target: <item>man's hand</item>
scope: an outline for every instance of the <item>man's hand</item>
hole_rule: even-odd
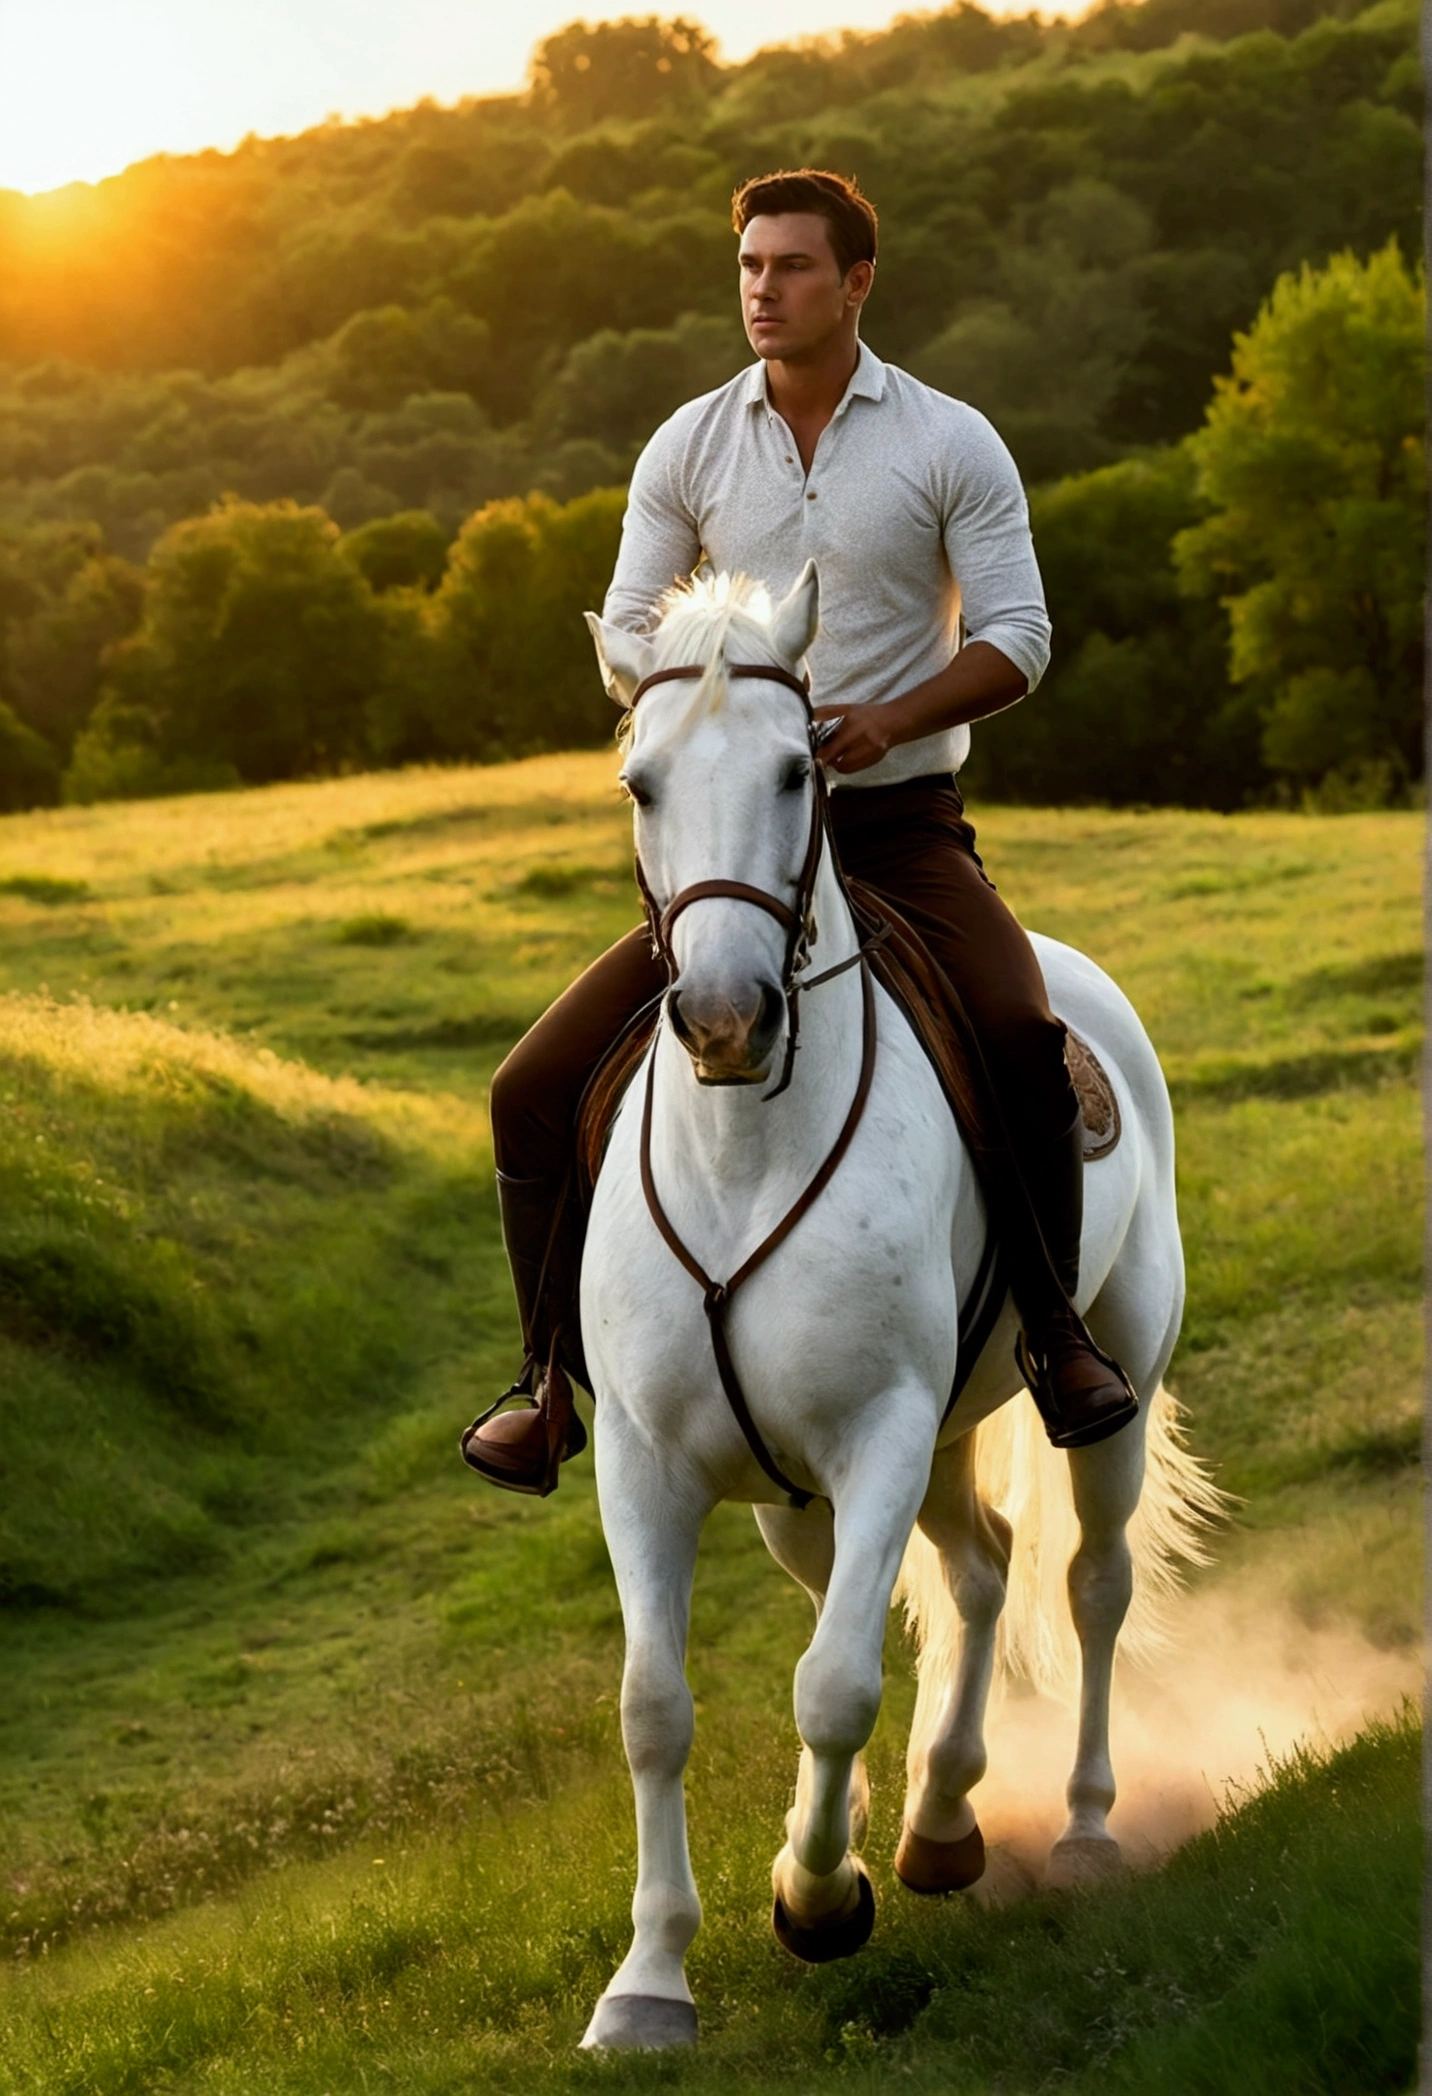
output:
[[[851,706],[830,705],[813,708],[813,718],[817,724],[827,721],[835,724],[828,737],[819,741],[818,754],[821,762],[832,770],[842,773],[859,772],[879,762],[899,738],[891,731],[897,724],[890,704],[865,703]]]
[[[845,776],[876,765],[894,746],[993,715],[1013,704],[1027,692],[1026,676],[992,644],[976,639],[967,643],[941,672],[888,701],[850,705],[827,704],[813,708],[814,721],[836,723],[827,740],[817,744],[820,760],[830,769]]]

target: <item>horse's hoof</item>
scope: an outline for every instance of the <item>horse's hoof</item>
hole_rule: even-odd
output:
[[[778,1893],[774,1898],[772,1924],[778,1942],[800,1961],[811,1965],[835,1961],[856,1954],[870,1938],[875,1921],[875,1897],[868,1874],[858,1860],[852,1859],[857,1875],[857,1903],[852,1912],[829,1921],[808,1926],[795,1921],[788,1912]]]
[[[942,1841],[923,1837],[904,1825],[894,1865],[897,1877],[907,1889],[924,1896],[966,1890],[983,1876],[986,1865],[986,1851],[981,1831],[977,1824],[964,1836],[952,1841]]]
[[[637,1994],[602,1997],[582,2042],[582,2049],[653,2050],[696,2046],[698,2035],[698,2016],[694,2004],[676,1999]]]
[[[1119,1842],[1109,1837],[1064,1837],[1056,1842],[1050,1853],[1045,1883],[1049,1889],[1068,1890],[1107,1883],[1118,1876],[1124,1868]]]

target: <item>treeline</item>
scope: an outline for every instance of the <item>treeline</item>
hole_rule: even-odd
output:
[[[966,1],[946,11],[717,65],[706,32],[688,20],[573,24],[537,48],[527,92],[140,166],[109,182],[31,200],[0,193],[0,804],[10,807],[429,759],[492,758],[598,739],[610,731],[578,614],[603,596],[630,462],[660,418],[750,360],[737,320],[728,192],[753,169],[810,161],[855,171],[883,211],[881,261],[866,330],[877,351],[990,412],[1024,468],[1056,627],[1055,666],[1035,702],[979,729],[970,777],[986,795],[1235,805],[1315,790],[1334,802],[1395,797],[1420,775],[1421,289],[1400,257],[1420,251],[1420,75],[1411,0],[1111,0],[1075,25],[989,16]]]
[[[227,495],[320,504],[344,528],[419,506],[451,529],[486,501],[539,489],[559,500],[624,480],[638,445],[670,407],[728,376],[746,357],[735,316],[728,194],[751,171],[809,160],[856,171],[883,211],[882,259],[868,330],[880,352],[991,413],[1035,483],[1091,469],[1193,429],[1234,330],[1248,325],[1279,271],[1349,248],[1366,255],[1392,235],[1417,252],[1421,195],[1420,75],[1411,0],[1156,0],[1103,7],[1077,25],[989,17],[968,5],[719,67],[704,31],[685,21],[575,24],[538,48],[528,93],[397,115],[135,168],[112,181],[32,200],[0,193],[0,519],[100,523],[110,549],[139,561],[165,527]]]
[[[1034,491],[1031,517],[1056,631],[1053,669],[1032,701],[978,728],[969,778],[985,797],[1054,801],[1170,802],[1227,808],[1315,791],[1329,807],[1395,800],[1420,773],[1425,460],[1421,428],[1425,296],[1392,243],[1364,264],[1351,255],[1279,280],[1193,437]],[[143,572],[106,551],[94,527],[49,526],[0,536],[0,798],[7,807],[248,783],[408,761],[497,758],[608,740],[613,728],[580,613],[601,603],[616,552],[625,495],[613,488],[559,504],[541,493],[486,504],[452,538],[427,511],[410,511],[344,532],[321,508],[229,501],[164,533]]]
[[[0,536],[0,807],[201,790],[419,761],[492,760],[593,743],[612,732],[612,710],[596,676],[582,611],[601,602],[615,557],[625,493],[609,489],[560,505],[540,494],[485,505],[452,540],[426,511],[376,520],[345,535],[320,508],[230,501],[168,529],[142,571],[106,552],[93,527],[52,526]]]

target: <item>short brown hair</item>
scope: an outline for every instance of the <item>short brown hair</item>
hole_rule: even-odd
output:
[[[818,215],[827,222],[831,247],[843,277],[858,261],[876,262],[878,223],[875,208],[859,190],[858,180],[827,171],[805,168],[777,172],[747,180],[736,189],[732,202],[732,224],[739,235],[756,216],[800,213]]]

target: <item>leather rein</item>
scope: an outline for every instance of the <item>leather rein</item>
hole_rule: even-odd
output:
[[[873,1083],[877,1038],[875,993],[866,940],[851,956],[815,977],[801,977],[814,935],[813,902],[822,849],[828,835],[826,789],[819,763],[812,761],[812,820],[794,906],[750,884],[718,878],[691,884],[662,909],[651,891],[638,855],[636,871],[656,955],[664,961],[673,982],[677,971],[670,935],[678,918],[693,902],[713,898],[741,900],[763,910],[781,924],[787,935],[781,986],[787,1003],[787,1045],[781,1078],[765,1099],[774,1099],[790,1085],[798,1039],[799,995],[856,966],[860,968],[862,992],[862,1056],[857,1086],[841,1130],[819,1169],[784,1217],[726,1281],[710,1276],[680,1237],[661,1203],[652,1168],[651,1145],[656,1058],[655,1042],[647,1060],[640,1142],[640,1175],[647,1206],[657,1230],[678,1261],[701,1289],[718,1375],[727,1401],[757,1464],[797,1510],[818,1496],[794,1484],[777,1465],[752,1418],[731,1354],[725,1323],[733,1296],[802,1221],[834,1175],[859,1126]],[[815,749],[808,683],[779,665],[729,664],[725,673],[732,678],[754,678],[784,684],[801,698]],[[649,688],[665,681],[694,681],[706,675],[708,666],[694,665],[657,670],[638,685],[629,704],[632,710]]]

